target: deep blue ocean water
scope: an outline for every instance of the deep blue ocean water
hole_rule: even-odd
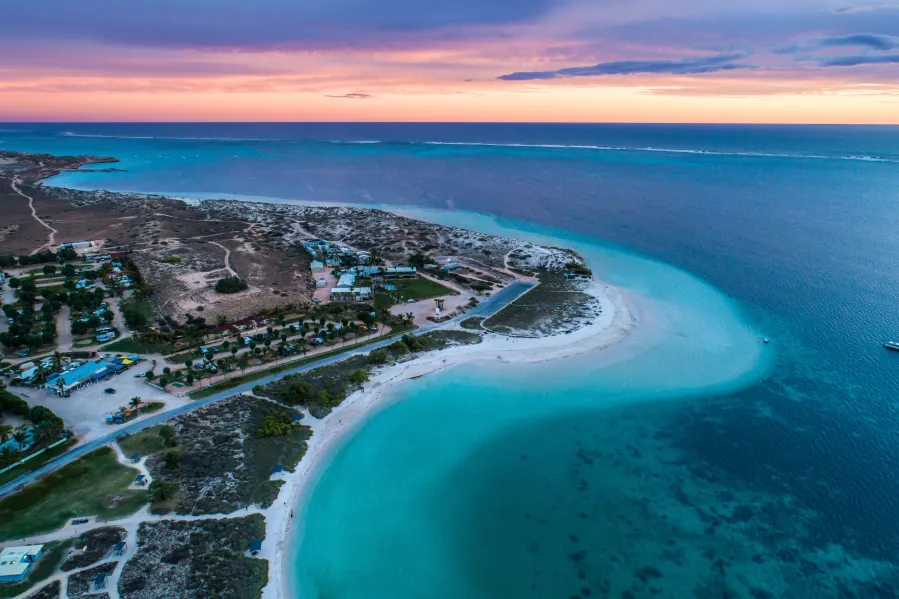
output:
[[[296,555],[296,584],[306,595],[324,598],[399,597],[899,597],[899,421],[899,356],[882,350],[881,342],[899,336],[899,128],[638,125],[156,124],[0,125],[0,149],[114,155],[129,172],[66,174],[52,183],[77,187],[190,194],[220,194],[411,206],[435,219],[485,229],[551,237],[578,247],[593,258],[598,276],[646,295],[666,309],[670,342],[640,345],[621,365],[576,360],[564,367],[509,371],[481,366],[418,381],[399,391],[407,400],[379,414],[339,451],[310,499],[306,533]],[[749,367],[750,339],[758,333],[773,337],[774,364],[760,369]],[[701,313],[712,314],[704,330]]]

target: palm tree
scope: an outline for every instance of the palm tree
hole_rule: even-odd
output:
[[[139,397],[135,396],[130,399],[129,404],[132,408],[137,409],[142,403],[142,399]]]
[[[45,445],[55,438],[55,427],[50,421],[41,421],[36,427],[36,432],[35,436],[39,445]]]
[[[13,457],[13,453],[10,447],[6,446],[8,447],[3,447],[0,451],[0,455],[4,462],[4,467],[8,467]]]
[[[12,426],[4,424],[0,426],[0,445],[8,441],[14,430]]]
[[[28,425],[20,425],[11,436],[16,443],[19,451],[22,452],[24,449],[24,444],[27,439],[27,431]]]

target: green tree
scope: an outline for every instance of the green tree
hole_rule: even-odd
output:
[[[165,376],[161,376],[163,377],[160,377],[158,382],[159,386],[164,390],[169,383],[169,379]]]
[[[248,287],[247,283],[237,276],[229,276],[219,280],[215,286],[215,292],[226,294],[236,293],[247,289]]]
[[[133,397],[129,400],[129,404],[132,408],[136,409],[137,408],[143,403],[141,398],[137,396],[134,397]]]
[[[57,269],[55,265],[51,264],[46,264],[48,265],[43,266],[42,271],[45,275],[51,275],[55,273]]]
[[[15,441],[19,450],[22,451],[24,448],[24,444],[27,439],[27,425],[20,425],[15,431],[12,435],[13,440]]]
[[[164,445],[168,447],[172,447],[177,445],[176,430],[170,425],[162,425],[159,430],[159,436],[162,440]]]
[[[14,429],[11,425],[0,424],[0,445],[1,445],[7,442],[13,433]]]
[[[13,456],[13,450],[8,446],[4,446],[0,451],[0,459],[2,459],[4,467],[7,467],[12,462]]]

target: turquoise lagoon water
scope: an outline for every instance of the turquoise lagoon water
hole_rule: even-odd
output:
[[[302,540],[292,560],[298,597],[403,597],[568,597],[644,595],[657,591],[687,593],[703,581],[726,546],[746,543],[734,530],[697,545],[706,527],[699,511],[686,506],[669,490],[672,484],[690,484],[682,456],[657,440],[640,417],[641,406],[683,396],[709,395],[749,385],[763,377],[773,361],[775,347],[762,345],[760,332],[734,302],[693,276],[667,265],[569,235],[564,238],[474,214],[403,208],[402,212],[433,221],[577,249],[595,269],[597,277],[624,288],[640,314],[641,325],[619,347],[566,360],[524,365],[474,363],[411,381],[396,391],[401,401],[377,414],[341,447],[319,479],[309,503]],[[718,505],[724,512],[760,498],[735,496],[732,505]],[[747,554],[737,568],[755,565]]]
[[[398,390],[403,401],[377,415],[340,449],[310,498],[306,532],[295,548],[293,582],[309,598],[400,597],[609,597],[882,599],[899,597],[899,355],[885,351],[880,343],[899,334],[899,128],[653,125],[321,124],[153,124],[4,124],[0,144],[5,149],[118,156],[128,172],[67,174],[54,181],[74,187],[262,197],[396,206],[449,224],[551,239],[583,251],[601,278],[633,290],[632,301],[645,313],[642,325],[615,351],[531,366],[476,364],[414,382]],[[761,335],[772,337],[771,346],[758,346]]]

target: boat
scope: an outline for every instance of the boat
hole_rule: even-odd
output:
[[[768,344],[770,340],[767,337],[763,339],[763,342],[766,344]]]
[[[899,342],[893,341],[889,341],[885,343],[882,345],[889,350],[899,351]]]

